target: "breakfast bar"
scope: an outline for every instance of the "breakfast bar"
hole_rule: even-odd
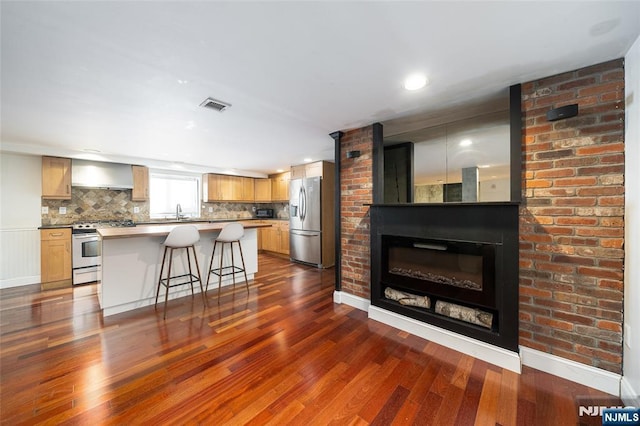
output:
[[[195,226],[200,233],[200,240],[195,246],[203,287],[206,286],[208,269],[213,248],[213,240],[228,222],[220,222],[208,223],[199,222],[193,223],[158,225],[142,225],[124,228],[108,228],[98,229],[99,241],[102,253],[102,264],[98,274],[98,297],[104,317],[154,304],[164,248],[162,243],[173,227],[190,225]],[[258,249],[257,228],[272,226],[256,221],[239,221],[244,225],[245,233],[241,241],[248,280],[253,278],[258,269],[257,253]],[[191,285],[186,284],[170,288],[169,299],[191,295]],[[174,261],[174,269],[176,273],[187,270],[186,256],[175,256]],[[217,277],[212,275],[209,290],[217,291]],[[222,280],[223,287],[233,282],[230,275]],[[243,282],[245,276],[237,273],[236,282]],[[193,291],[200,293],[200,286],[196,284]],[[214,264],[220,261],[218,252]],[[229,261],[226,258],[231,253],[225,253],[225,263]],[[239,256],[239,252],[234,252],[234,256]],[[198,302],[202,302],[198,295]]]

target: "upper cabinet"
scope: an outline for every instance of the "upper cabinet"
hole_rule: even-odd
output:
[[[272,184],[271,179],[267,178],[260,179],[254,179],[254,186],[255,194],[254,198],[256,202],[272,202],[272,197],[271,193],[272,189]]]
[[[223,201],[243,201],[254,202],[254,185],[253,178],[216,174],[205,174],[203,177],[203,192],[202,197],[204,202]]]
[[[52,157],[42,156],[42,198],[49,199],[71,199],[71,159],[67,158]]]
[[[136,166],[132,166],[133,180],[132,201],[147,201],[149,198],[149,171],[148,167],[142,166]]]
[[[290,172],[285,172],[278,174],[270,175],[272,186],[272,194],[271,192],[272,201],[289,201],[289,190]]]
[[[331,166],[333,163],[322,161],[318,161],[312,163],[304,164],[291,167],[291,179],[298,179],[314,177],[324,177],[327,173],[332,172]]]

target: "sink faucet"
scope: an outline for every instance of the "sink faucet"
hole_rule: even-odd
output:
[[[178,203],[176,206],[176,220],[180,220],[182,216],[182,209],[180,204]]]

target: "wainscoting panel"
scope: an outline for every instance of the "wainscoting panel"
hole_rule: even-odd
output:
[[[38,229],[12,229],[0,230],[0,288],[5,288],[38,283],[40,282],[40,233]]]

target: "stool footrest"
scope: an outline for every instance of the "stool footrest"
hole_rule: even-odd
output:
[[[163,286],[171,288],[172,287],[199,282],[200,282],[200,278],[192,274],[184,274],[160,279],[160,282]],[[174,280],[183,280],[180,282],[174,283]],[[167,285],[167,281],[169,281],[169,285]]]
[[[237,273],[244,272],[244,269],[236,266],[225,266],[221,268],[215,268],[210,270],[210,273],[214,274],[218,276],[224,276],[231,275]],[[224,270],[228,270],[231,269],[231,271],[225,272],[224,271]]]

